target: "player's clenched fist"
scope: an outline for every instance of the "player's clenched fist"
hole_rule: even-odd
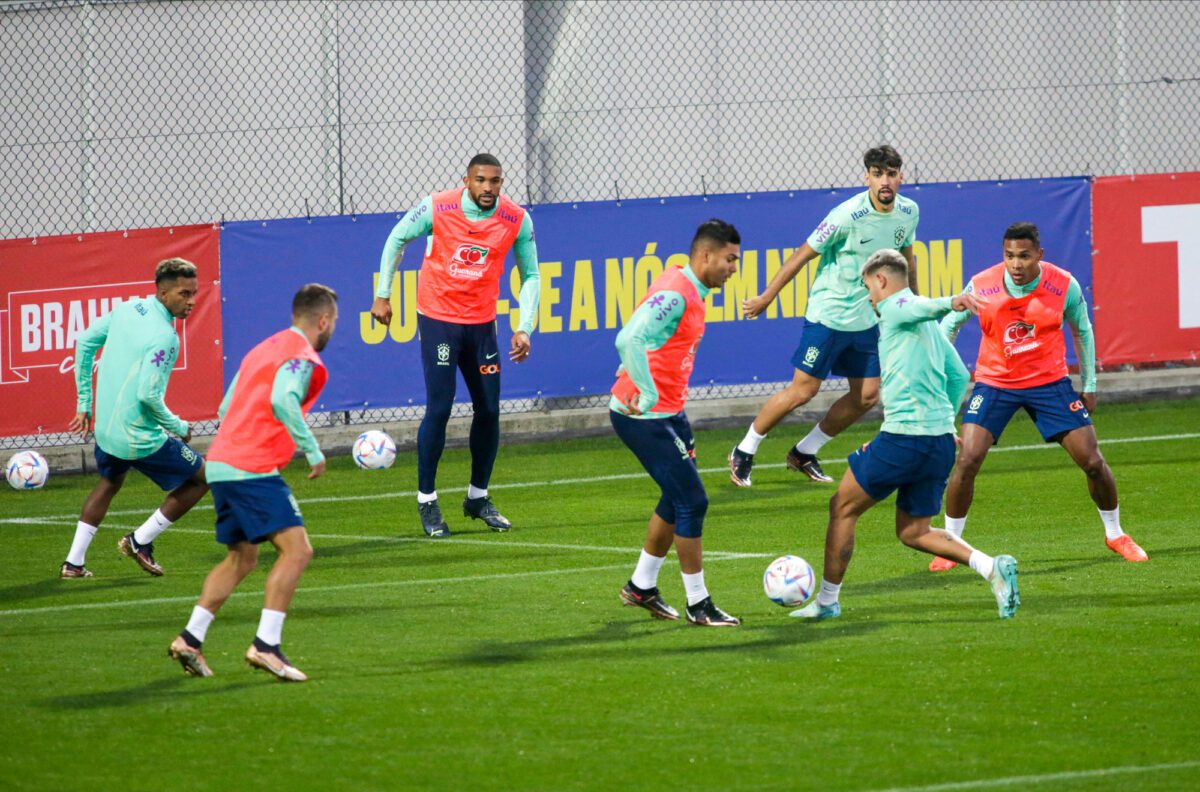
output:
[[[392,309],[389,298],[375,297],[370,312],[374,319],[384,325],[389,325],[392,317]]]

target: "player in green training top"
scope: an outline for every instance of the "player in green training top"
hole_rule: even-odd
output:
[[[830,503],[823,572],[819,594],[810,604],[790,614],[799,618],[824,619],[840,616],[839,591],[853,551],[857,518],[896,490],[896,534],[903,543],[918,550],[968,564],[991,584],[1001,618],[1012,618],[1019,604],[1016,560],[1005,554],[994,558],[976,550],[951,533],[930,527],[931,517],[940,512],[943,494],[955,457],[955,416],[969,383],[969,373],[951,344],[939,331],[936,321],[953,310],[979,311],[980,300],[970,292],[935,300],[919,297],[906,287],[909,269],[903,256],[893,250],[881,250],[870,256],[861,274],[879,319],[884,421],[879,435],[849,457],[849,467]]]
[[[117,547],[150,574],[159,577],[164,572],[153,556],[153,540],[192,507],[207,491],[202,457],[188,445],[192,428],[167,408],[164,397],[180,344],[173,321],[186,318],[195,306],[198,290],[197,267],[182,258],[161,261],[155,268],[156,295],[121,303],[95,322],[77,339],[75,368],[78,405],[69,429],[86,434],[94,422],[96,462],[100,480],[85,501],[70,551],[59,572],[62,578],[91,577],[85,566],[85,554],[128,470],[137,469],[169,493],[160,507],[138,529],[122,537]],[[92,371],[97,352],[102,346],[105,352],[99,363],[96,404],[92,405]]]
[[[750,487],[753,458],[766,434],[791,412],[812,400],[829,374],[848,377],[849,392],[831,406],[822,420],[787,453],[787,466],[819,482],[833,482],[820,467],[816,454],[825,443],[857,420],[879,401],[878,323],[860,276],[868,256],[881,249],[898,250],[909,263],[909,287],[916,293],[912,249],[919,218],[918,204],[897,194],[903,179],[901,156],[889,145],[869,149],[863,157],[867,190],[838,205],[788,259],[761,295],[743,301],[743,312],[750,319],[762,313],[809,261],[820,256],[817,273],[810,291],[803,334],[791,361],[795,369],[792,382],[765,402],[742,441],[729,453],[731,481],[739,487]]]

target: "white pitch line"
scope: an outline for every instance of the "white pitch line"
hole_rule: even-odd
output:
[[[572,478],[493,484],[490,489],[508,489],[564,486],[614,481],[645,479],[647,474],[643,472]],[[298,499],[301,504],[347,502],[416,497],[416,490],[355,495],[332,496]],[[1100,442],[1101,447],[1113,444],[1168,441],[1200,438],[1200,433],[1184,433],[1178,434],[1107,439]],[[1049,449],[1059,447],[1054,443],[993,447],[991,454]],[[48,521],[77,519],[76,513],[33,518],[0,518],[0,524],[25,524],[34,519]],[[109,510],[108,516],[143,515],[147,509],[129,510]],[[699,469],[702,474],[723,473],[729,471],[726,466]],[[756,469],[773,469],[785,467],[783,463],[756,464]],[[192,511],[213,510],[213,505],[207,503],[194,506]],[[465,492],[466,488],[457,487],[440,490],[447,493]],[[825,465],[846,463],[844,459],[837,458],[826,461]]]
[[[298,588],[295,593],[318,593],[336,591],[419,585],[429,585],[554,575],[573,573],[582,573],[625,569],[629,566],[623,563],[610,565],[468,576],[405,580],[380,581],[324,586]],[[0,610],[0,617],[41,613],[174,603],[196,601],[197,594],[183,596],[167,597],[74,604],[28,608]],[[235,591],[230,597],[263,596],[264,590],[250,591]]]
[[[1052,773],[1016,776],[919,786],[889,788],[885,790],[876,790],[872,792],[948,792],[952,790],[964,790],[1065,781],[1076,779],[1159,772],[1200,767],[1200,761],[1182,762],[1135,766],[1124,766],[1078,771],[1068,771]]]
[[[505,547],[615,553],[632,556],[639,552],[639,548],[589,545],[566,543],[548,543],[503,539],[478,539],[451,537],[435,539],[423,536],[405,537],[380,535],[309,533],[310,539],[327,540],[372,541],[384,543],[408,543],[474,545],[492,547]],[[743,559],[770,558],[772,554],[746,552],[710,550],[704,554],[709,559]],[[44,520],[36,518],[20,518],[22,525],[63,526],[75,525],[75,522]],[[213,529],[170,528],[170,533],[213,536]],[[105,527],[111,529],[132,530],[138,526],[105,523]]]

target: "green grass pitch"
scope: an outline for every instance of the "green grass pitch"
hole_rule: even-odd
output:
[[[842,596],[842,619],[800,624],[763,596],[760,576],[770,559],[789,552],[810,559],[819,574],[829,488],[802,482],[779,464],[801,427],[781,427],[763,446],[750,491],[729,485],[724,458],[741,431],[699,431],[699,459],[711,500],[705,533],[707,582],[718,604],[745,621],[740,628],[716,631],[657,621],[619,603],[617,593],[631,571],[657,491],[616,437],[505,447],[499,457],[492,496],[517,527],[503,536],[463,519],[458,505],[469,467],[466,450],[448,450],[441,467],[442,501],[455,537],[439,542],[420,537],[414,499],[415,455],[403,453],[389,472],[363,473],[342,457],[320,481],[304,481],[300,464],[286,474],[304,510],[316,553],[285,624],[284,647],[312,682],[286,686],[246,667],[241,657],[256,628],[270,552],[211,627],[205,647],[215,678],[190,679],[164,653],[187,619],[205,573],[223,554],[213,539],[209,498],[156,543],[167,577],[153,580],[116,552],[115,541],[159,502],[158,490],[135,473],[89,552],[90,581],[56,579],[90,477],[53,477],[43,492],[0,494],[0,789],[714,789],[1200,789],[1200,463],[1200,401],[1102,406],[1096,418],[1103,449],[1119,479],[1123,525],[1150,553],[1150,563],[1130,565],[1108,550],[1082,475],[1058,447],[1041,448],[1031,422],[1019,416],[983,468],[965,538],[989,553],[1013,553],[1020,561],[1022,607],[1013,621],[998,621],[989,589],[970,569],[928,574],[928,558],[897,543],[891,499],[864,516]],[[840,478],[846,455],[878,427],[856,426],[826,448],[827,471]],[[677,566],[668,562],[659,582],[669,603],[685,604]]]

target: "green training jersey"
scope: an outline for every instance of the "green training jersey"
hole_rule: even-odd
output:
[[[169,378],[178,354],[179,341],[171,314],[155,296],[121,303],[95,322],[77,339],[75,358],[77,410],[95,416],[95,441],[105,452],[122,459],[140,459],[157,451],[167,441],[167,431],[184,437],[188,432],[188,424],[169,410],[164,400]],[[98,366],[96,402],[93,409],[92,372],[97,353],[104,348]]]
[[[951,311],[951,297],[931,299],[915,295],[906,287],[878,304],[880,334],[879,349],[884,420],[881,431],[898,434],[935,436],[954,433],[956,413],[969,385],[970,375],[953,346],[940,330],[936,321]]]
[[[919,209],[914,201],[897,194],[891,212],[879,212],[874,208],[867,190],[836,206],[807,239],[807,244],[820,254],[816,275],[809,292],[806,320],[840,331],[859,331],[875,326],[877,320],[861,277],[862,269],[870,255],[881,249],[903,249],[913,244],[919,219]]]

